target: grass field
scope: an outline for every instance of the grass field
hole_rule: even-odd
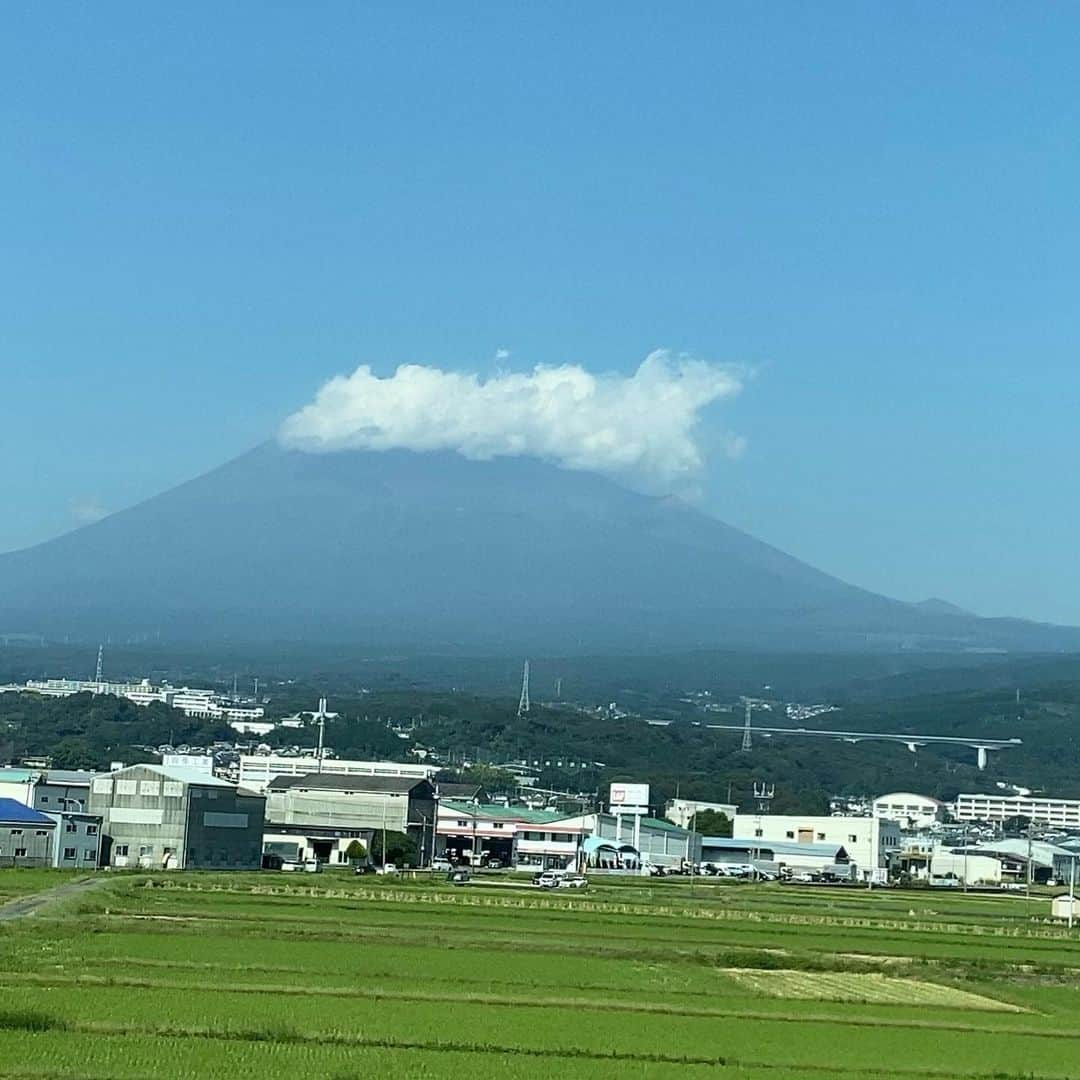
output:
[[[807,1077],[1067,1078],[1080,1076],[1080,936],[1048,921],[1048,899],[698,884],[692,892],[686,881],[610,881],[573,895],[481,884],[456,889],[444,884],[320,876],[193,874],[110,874],[99,886],[23,920],[0,924],[0,1077],[288,1077],[708,1077],[784,1080]],[[2,871],[0,898],[66,881],[44,872]]]

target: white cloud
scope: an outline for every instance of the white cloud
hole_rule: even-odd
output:
[[[94,496],[78,498],[70,504],[69,511],[78,522],[86,524],[95,522],[108,515],[109,511],[100,505],[99,501]]]
[[[508,360],[511,355],[510,350],[501,346],[500,348],[496,349],[494,356],[496,361]]]
[[[736,395],[746,377],[740,368],[714,364],[660,350],[649,354],[632,375],[594,374],[577,365],[539,366],[529,373],[501,372],[485,380],[475,375],[416,365],[401,365],[391,377],[378,378],[367,364],[325,383],[312,402],[285,420],[278,437],[285,446],[315,453],[350,449],[383,450],[402,448],[418,451],[455,450],[467,458],[483,460],[501,456],[535,455],[567,468],[611,474],[655,490],[684,489],[705,462],[695,435],[701,410],[713,402]],[[731,434],[716,440],[732,458],[741,454],[745,441]]]

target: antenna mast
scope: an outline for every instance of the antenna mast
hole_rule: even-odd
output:
[[[530,709],[529,686],[529,661],[525,659],[523,671],[522,686],[517,713],[519,717],[529,713]]]
[[[95,682],[100,685],[102,683],[103,673],[103,644],[99,644],[99,648],[97,656],[95,679]]]
[[[316,719],[319,727],[319,733],[317,754],[318,762],[317,772],[321,774],[322,770],[324,748],[324,738],[326,711],[327,700],[324,698],[320,698]]]
[[[745,719],[741,750],[748,752],[752,750],[752,738],[751,734],[752,726],[752,705],[748,698],[745,703]]]

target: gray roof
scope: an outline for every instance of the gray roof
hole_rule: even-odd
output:
[[[438,782],[437,786],[440,796],[449,799],[469,801],[474,798],[478,799],[483,792],[482,785],[474,783],[448,782]]]
[[[325,773],[308,773],[301,776],[276,776],[269,783],[270,790],[280,790],[292,788],[330,790],[335,791],[409,794],[418,788],[425,789],[425,794],[434,792],[429,781],[421,777],[394,777]]]
[[[235,785],[213,775],[196,769],[185,767],[166,767],[158,764],[140,763],[116,771],[110,775],[119,776],[131,769],[138,768],[145,769],[165,778],[182,782],[188,785],[209,787],[228,788],[233,789]]]
[[[752,839],[717,837],[702,837],[702,850],[711,848],[721,850],[770,852],[774,854],[814,856],[815,857],[833,857],[842,852],[846,857],[846,851],[840,843],[802,843],[790,841],[772,841],[761,838]]]

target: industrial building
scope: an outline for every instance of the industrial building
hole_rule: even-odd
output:
[[[99,863],[101,839],[101,818],[86,811],[93,773],[73,770],[6,768],[0,770],[0,798],[9,798],[44,814],[54,822],[56,827],[48,865],[84,869],[94,869]]]
[[[557,811],[448,801],[439,803],[437,851],[460,860],[477,862],[486,857],[498,858],[503,864],[530,869],[565,868],[585,858],[606,869],[634,869],[645,862],[670,868],[700,857],[700,838],[668,821],[642,816],[635,821],[629,816],[601,813],[570,815]]]
[[[714,865],[750,864],[760,869],[778,873],[783,870],[821,874],[833,872],[840,877],[847,877],[847,868],[853,865],[844,846],[836,843],[817,842],[803,843],[788,841],[775,841],[765,842],[753,839],[713,837],[704,836],[701,840],[702,861]]]
[[[993,884],[1028,881],[1030,864],[1030,880],[1034,883],[1069,882],[1078,854],[1068,849],[1048,842],[1019,838],[1003,839],[935,850],[930,863],[930,875],[932,879],[950,878],[971,884]]]
[[[912,831],[927,829],[944,819],[944,804],[930,797],[908,792],[897,792],[880,796],[872,803],[872,813],[875,818],[891,820],[897,822],[903,830]]]
[[[955,816],[959,821],[1000,822],[1019,817],[1038,823],[1060,828],[1080,828],[1080,800],[1070,800],[1034,797],[1027,795],[975,794],[959,794],[956,801]]]
[[[200,771],[141,764],[93,777],[88,810],[102,819],[102,863],[110,866],[173,869],[259,869],[261,862],[265,798]]]
[[[901,848],[901,828],[895,821],[875,817],[736,814],[732,833],[737,838],[769,842],[784,841],[802,844],[829,844],[843,847],[851,862],[857,864],[861,878],[876,876],[876,872],[891,867]]]
[[[438,766],[415,763],[322,759],[311,756],[261,755],[240,755],[238,781],[243,789],[264,793],[276,777],[294,777],[326,772],[347,776],[409,777],[429,779],[440,770]]]
[[[341,864],[348,862],[346,851],[353,839],[360,839],[369,849],[373,833],[382,830],[405,833],[415,841],[421,864],[427,864],[433,846],[436,812],[435,790],[428,779],[404,776],[345,775],[323,772],[298,776],[276,777],[268,788],[264,848],[267,853],[286,854],[281,848],[297,848],[300,858],[317,858],[324,863]]]

